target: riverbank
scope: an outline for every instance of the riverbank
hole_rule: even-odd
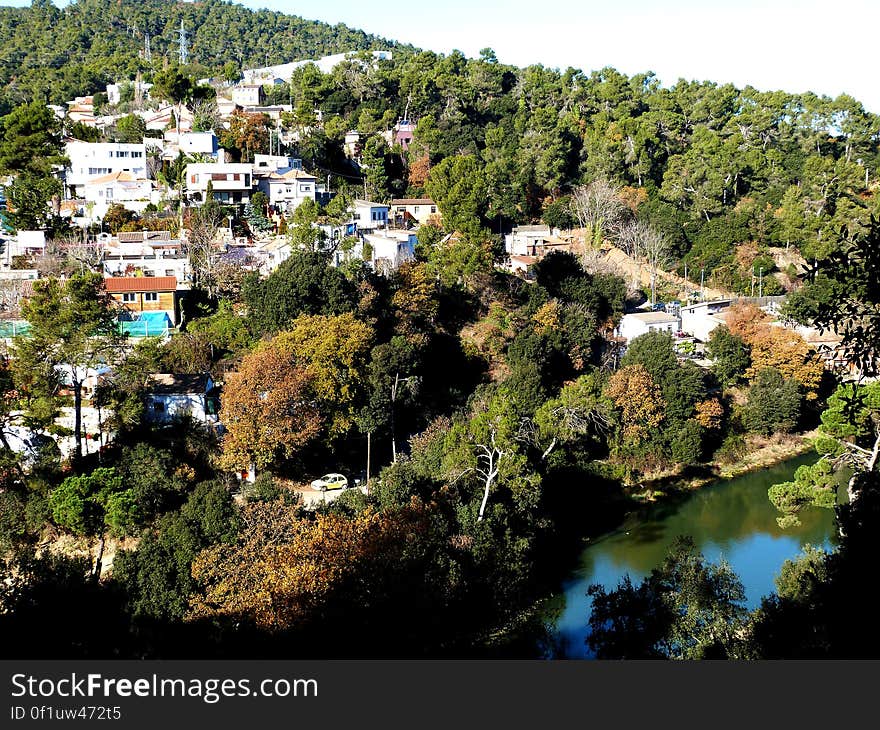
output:
[[[656,501],[668,494],[678,494],[695,490],[719,480],[730,479],[767,468],[804,454],[813,449],[818,432],[813,430],[797,434],[782,434],[771,437],[751,437],[748,453],[733,463],[710,462],[697,468],[691,467],[680,467],[673,471],[649,475],[640,481],[641,490],[631,496],[638,501]]]
[[[766,495],[773,484],[791,480],[798,467],[816,460],[814,455],[807,452],[771,466],[757,467],[798,448],[797,443],[768,443],[749,454],[749,472],[732,479],[721,479],[698,490],[668,495],[652,503],[644,503],[615,528],[586,543],[571,571],[547,605],[547,620],[554,628],[558,640],[551,645],[552,657],[569,659],[591,658],[586,643],[592,599],[586,594],[590,585],[601,585],[608,591],[615,590],[628,575],[634,587],[663,562],[676,538],[688,535],[707,562],[717,564],[724,559],[744,587],[745,608],[751,610],[760,606],[762,598],[776,592],[775,580],[785,562],[799,556],[806,543],[827,550],[833,549],[837,533],[833,510],[810,507],[800,512],[800,525],[783,529],[777,522],[778,512]],[[745,462],[735,465],[746,470]]]
[[[769,438],[753,437],[747,442],[748,452],[733,463],[712,462],[694,467],[653,474],[639,481],[636,487],[623,487],[618,511],[609,510],[607,520],[572,538],[569,545],[563,546],[556,559],[542,566],[534,600],[526,604],[502,625],[494,627],[478,638],[484,657],[496,658],[564,656],[566,652],[555,646],[554,632],[549,628],[557,623],[565,610],[566,601],[558,588],[578,570],[577,558],[568,563],[569,550],[577,550],[577,556],[599,538],[619,532],[624,524],[633,524],[662,503],[674,504],[686,502],[689,495],[703,487],[769,469],[811,451],[817,434],[815,430],[798,434],[778,435]],[[775,514],[763,489],[759,501],[775,522]],[[744,520],[738,518],[732,522],[740,525]],[[583,597],[577,596],[579,606]],[[765,529],[776,529],[768,525]]]

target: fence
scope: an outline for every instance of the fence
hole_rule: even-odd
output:
[[[169,335],[172,329],[167,318],[159,319],[148,318],[138,320],[118,322],[119,332],[134,338],[161,337]],[[11,339],[17,336],[28,336],[32,325],[25,321],[0,321],[0,339]]]
[[[9,320],[0,321],[0,339],[10,339],[19,335],[27,335],[30,329],[30,325],[28,322],[21,320],[17,321]]]

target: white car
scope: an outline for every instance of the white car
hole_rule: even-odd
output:
[[[340,489],[345,490],[348,486],[348,480],[344,475],[336,473],[329,473],[311,482],[311,488],[322,491]]]

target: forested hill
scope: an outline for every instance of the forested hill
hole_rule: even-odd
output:
[[[256,11],[221,0],[205,0],[189,3],[160,0],[78,0],[61,9],[48,0],[34,0],[29,8],[0,7],[0,114],[7,112],[12,105],[35,98],[45,98],[51,103],[61,103],[78,95],[96,90],[109,81],[133,77],[139,67],[147,70],[151,66],[138,56],[144,45],[144,32],[149,33],[153,62],[161,64],[166,55],[171,62],[177,58],[177,38],[182,19],[190,34],[190,61],[213,72],[231,60],[246,68],[326,55],[351,50],[399,47],[396,43],[339,24],[335,26],[267,10]]]

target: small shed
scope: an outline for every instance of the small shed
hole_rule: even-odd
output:
[[[202,423],[217,423],[218,400],[214,382],[208,373],[194,374],[174,374],[166,373],[150,375],[147,393],[147,419],[159,423],[168,423],[179,417],[190,417]]]

